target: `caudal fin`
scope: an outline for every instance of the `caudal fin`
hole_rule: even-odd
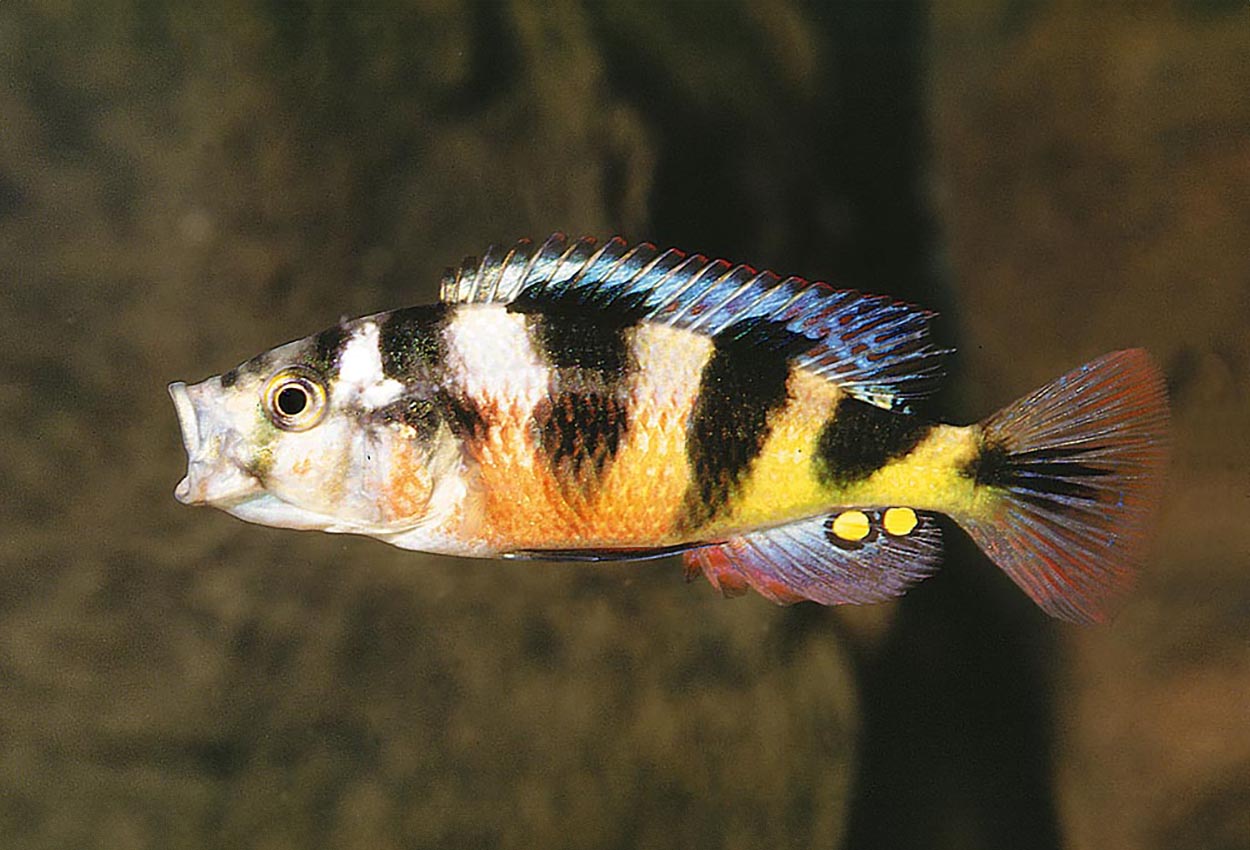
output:
[[[1135,565],[1151,529],[1161,493],[1168,441],[1168,404],[1162,375],[1146,351],[1138,349],[1110,353],[1067,374],[981,422],[981,453],[975,464],[976,483],[985,488],[980,499],[984,509],[959,521],[988,556],[1049,614],[1069,621],[1086,622],[1104,621],[1117,600],[1133,585]]]

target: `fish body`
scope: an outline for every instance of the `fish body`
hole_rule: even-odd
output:
[[[963,427],[931,422],[914,413],[915,404],[934,389],[943,353],[927,340],[929,313],[909,305],[644,244],[556,236],[540,244],[524,241],[447,272],[440,302],[358,318],[262,354],[196,385],[171,384],[190,464],[175,494],[182,502],[212,504],[246,520],[279,526],[365,534],[405,548],[465,556],[600,560],[682,553],[688,567],[731,596],[751,586],[774,601],[871,602],[897,595],[935,568],[940,552],[939,512],[956,520],[1047,612],[1077,621],[1099,620],[1127,588],[1158,498],[1166,442],[1167,408],[1161,377],[1144,351],[1117,352],[1086,365],[981,423]]]

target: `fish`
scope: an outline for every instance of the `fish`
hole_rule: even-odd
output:
[[[493,247],[443,274],[439,301],[356,318],[274,348],[197,384],[169,384],[188,461],[174,496],[184,504],[213,506],[245,521],[286,528],[366,535],[406,549],[464,557],[596,561],[681,556],[688,578],[701,574],[727,597],[753,590],[775,603],[868,604],[895,598],[937,570],[942,554],[942,515],[954,522],[1046,613],[1079,624],[1105,621],[1131,588],[1156,522],[1168,453],[1168,398],[1162,373],[1144,349],[1119,350],[1086,363],[973,425],[947,425],[920,412],[940,382],[947,354],[929,335],[934,313],[900,301],[623,238],[570,238],[558,232],[544,240]]]

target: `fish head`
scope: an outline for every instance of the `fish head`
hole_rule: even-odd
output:
[[[174,490],[176,498],[185,504],[214,506],[244,520],[265,525],[386,536],[430,522],[438,484],[455,480],[460,457],[458,445],[434,411],[437,388],[425,380],[400,381],[385,374],[379,351],[379,317],[366,317],[260,354],[228,372],[191,385],[179,381],[169,385],[188,459],[187,473]]]

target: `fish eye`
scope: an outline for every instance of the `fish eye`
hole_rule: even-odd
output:
[[[274,425],[283,430],[296,432],[310,429],[319,423],[324,415],[326,407],[326,392],[322,379],[310,370],[299,367],[290,367],[279,371],[268,380],[263,395],[263,405],[267,416]]]
[[[309,403],[308,391],[303,385],[296,383],[282,388],[278,393],[276,399],[276,408],[279,413],[288,418],[297,416],[305,410]]]

